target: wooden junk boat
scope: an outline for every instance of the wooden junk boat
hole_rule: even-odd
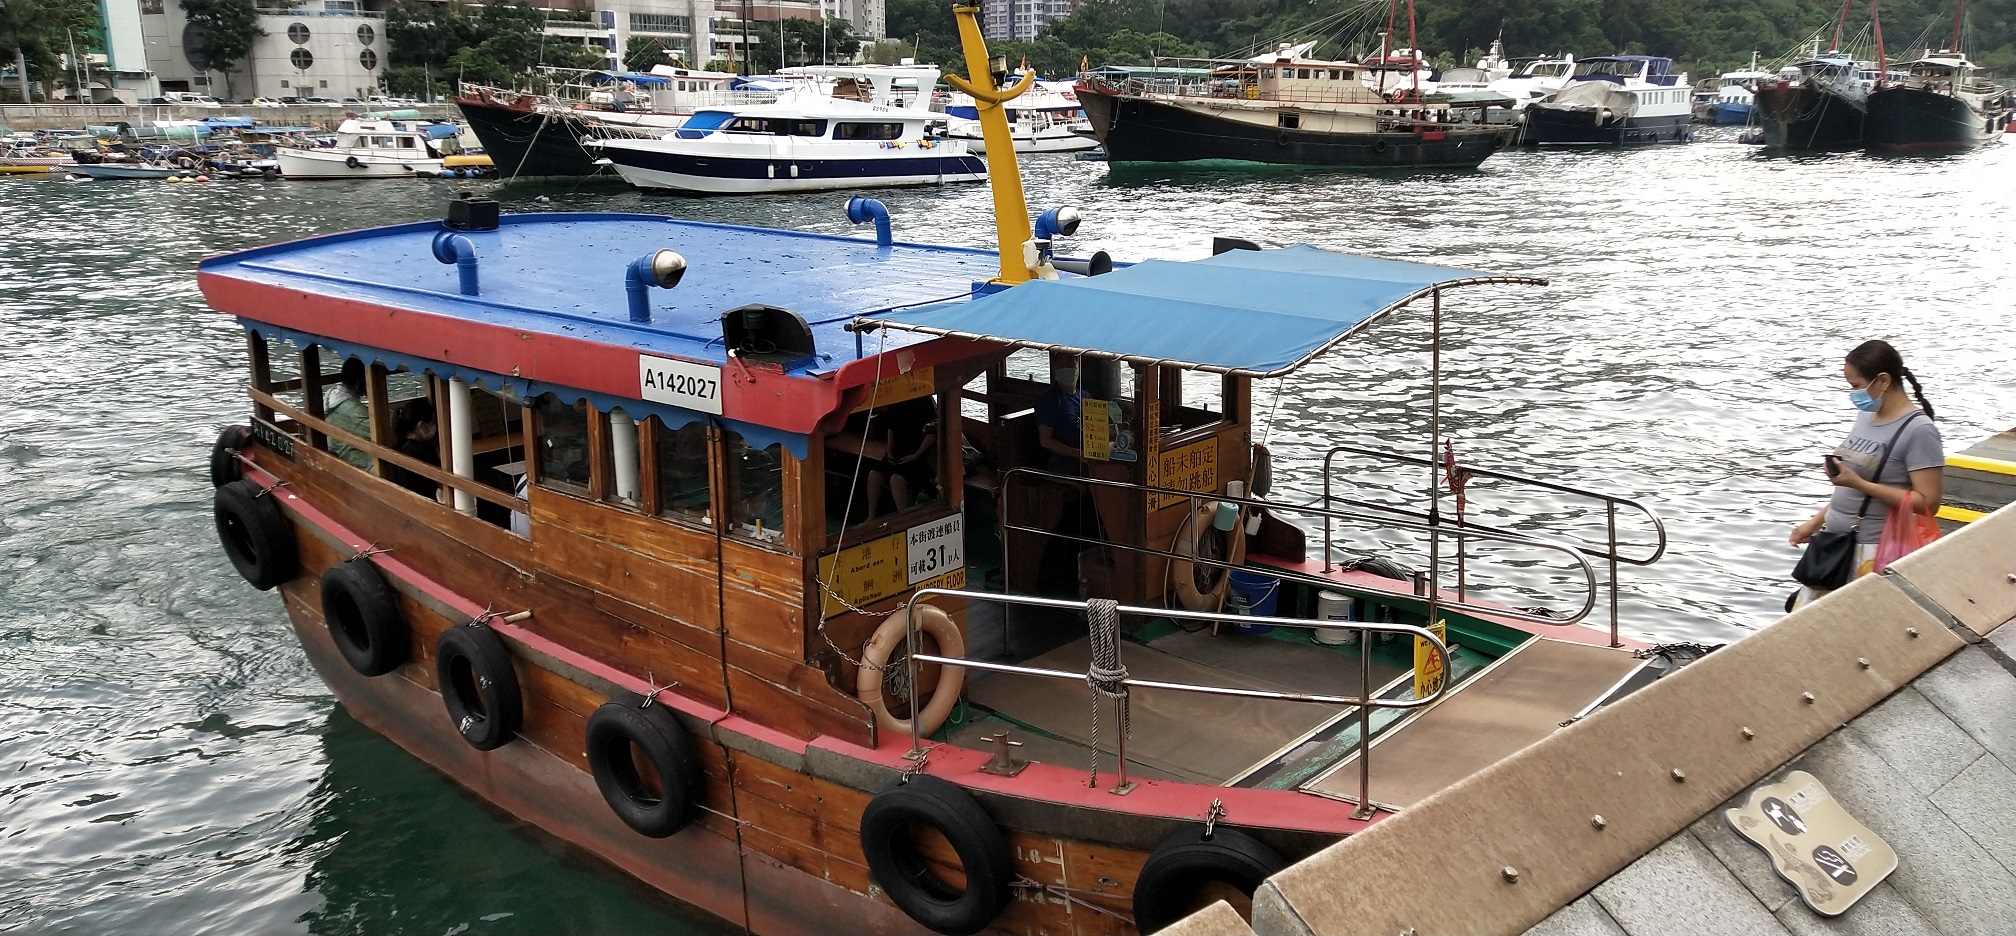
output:
[[[1000,253],[893,242],[880,205],[856,199],[850,215],[878,224],[874,240],[611,214],[504,215],[479,198],[455,202],[448,219],[323,236],[206,259],[198,275],[208,303],[244,326],[250,362],[250,425],[225,430],[211,463],[219,537],[234,566],[258,589],[278,588],[306,654],[349,713],[490,802],[678,898],[755,932],[1148,933],[1221,896],[1240,903],[1268,873],[1401,810],[1664,672],[1674,659],[1616,634],[1615,570],[1664,551],[1657,520],[1633,502],[1442,461],[1339,446],[1328,452],[1319,504],[1280,499],[1255,436],[1254,381],[1283,377],[1379,318],[1426,297],[1439,340],[1445,290],[1524,279],[1292,247],[1106,268],[1050,260],[1048,239],[1070,234],[1072,213],[1047,211],[1031,231],[1012,159],[995,161]],[[1610,535],[1559,540],[1463,519],[1436,495],[1421,510],[1372,502],[1340,467],[1370,462],[1487,485],[1537,484],[1557,516],[1583,506]],[[1564,615],[1485,601],[1489,545],[1554,554],[1573,589]],[[1343,529],[1420,537],[1432,554],[1419,573],[1340,554]],[[1619,546],[1619,514],[1650,517],[1651,545]],[[1000,91],[984,79],[974,90],[1007,152]],[[1075,394],[1036,380],[1052,361],[1083,374]],[[1582,622],[1599,604],[1598,565],[1609,570],[1610,628]]]

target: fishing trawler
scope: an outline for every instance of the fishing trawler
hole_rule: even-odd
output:
[[[1955,152],[1999,140],[2010,119],[2004,89],[1978,74],[1973,63],[1960,54],[1949,50],[1927,51],[1921,58],[1901,64],[1904,80],[1879,87],[1868,94],[1863,145],[1877,152]]]
[[[1316,504],[1279,497],[1254,395],[1400,310],[1431,320],[1435,411],[1446,294],[1541,280],[1228,239],[1210,260],[1124,264],[1057,254],[1082,219],[1064,208],[1029,219],[1014,158],[993,161],[997,250],[898,243],[886,208],[856,198],[849,219],[876,225],[873,239],[706,224],[644,214],[500,214],[494,201],[455,200],[446,219],[322,236],[207,258],[197,274],[208,304],[242,326],[249,357],[248,423],[223,431],[210,464],[221,547],[250,585],[277,591],[309,660],[350,714],[492,804],[667,893],[757,933],[1149,933],[1222,896],[1239,903],[1282,864],[1373,825],[1670,670],[1684,659],[1619,633],[1617,568],[1657,561],[1666,544],[1655,514],[1635,501],[1458,463],[1432,416],[1419,454],[1330,446]],[[1500,485],[1543,491],[1549,516],[1578,515],[1609,531],[1591,540],[1465,513],[1465,500]],[[990,82],[974,6],[954,10],[989,142],[1009,155],[1008,90]],[[1369,477],[1388,468],[1438,480],[1420,505],[1383,502]],[[1351,548],[1383,536],[1419,544],[1422,556]],[[1541,555],[1560,577],[1517,584]]]
[[[1762,129],[1766,146],[1789,150],[1831,150],[1857,148],[1863,144],[1868,95],[1882,73],[1870,63],[1859,62],[1836,50],[1783,67],[1774,79],[1761,80],[1753,89],[1753,114]]]

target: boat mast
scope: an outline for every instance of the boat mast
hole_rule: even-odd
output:
[[[1421,62],[1421,53],[1417,43],[1415,9],[1413,0],[1408,0],[1409,12],[1409,42],[1411,58],[1410,70],[1412,77],[1412,86],[1413,96],[1418,103],[1420,99],[1419,83]]]
[[[1830,52],[1839,51],[1841,38],[1852,4],[1852,0],[1844,0],[1840,14],[1837,20],[1837,25],[1830,48]]]
[[[1887,67],[1884,43],[1880,22],[1879,0],[1871,0],[1872,20],[1875,37],[1877,45],[1879,73],[1876,83],[1876,87],[1881,88],[1887,79]]]
[[[1947,49],[1958,55],[1960,51],[1961,34],[1965,8],[1965,0],[1960,0],[1956,7],[1956,12],[1954,20],[1952,39]]]
[[[1033,238],[1010,127],[1003,105],[1025,93],[1034,82],[1035,72],[1025,72],[1017,84],[1002,90],[994,85],[992,67],[978,21],[980,7],[963,5],[953,9],[970,80],[948,73],[943,79],[955,89],[973,97],[985,144],[990,155],[986,162],[993,193],[1000,274],[996,281],[1013,285],[1031,280],[1030,264],[1025,262],[1023,246]]]
[[[1389,0],[1389,20],[1387,30],[1382,33],[1382,48],[1380,60],[1380,86],[1379,91],[1382,96],[1388,91],[1385,87],[1387,73],[1386,69],[1390,64],[1390,51],[1391,39],[1395,24],[1398,0]]]

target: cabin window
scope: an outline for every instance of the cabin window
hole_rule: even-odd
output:
[[[388,422],[391,428],[391,438],[384,443],[402,455],[432,467],[441,466],[443,442],[439,430],[439,418],[429,383],[424,377],[403,369],[389,375],[387,380]],[[427,477],[387,461],[384,465],[384,476],[401,487],[432,500],[440,500],[440,485]]]
[[[1300,127],[1299,114],[1291,113],[1283,113],[1278,115],[1278,127],[1285,129],[1295,129]]]
[[[1174,367],[1164,367],[1161,378],[1161,422],[1164,429],[1180,432],[1210,426],[1222,421],[1226,406],[1228,378],[1215,374],[1190,371]]]
[[[903,124],[899,122],[878,122],[874,123],[852,122],[840,122],[835,132],[835,138],[845,140],[896,140],[902,136]]]
[[[668,430],[660,423],[654,425],[656,478],[660,515],[678,518],[697,519],[708,523],[710,519],[711,493],[709,485],[709,445],[707,425],[704,421],[694,421],[676,430]]]
[[[394,146],[394,138],[390,136],[374,136],[370,138],[370,145],[374,147],[390,147]]]
[[[731,532],[760,540],[782,542],[784,533],[783,503],[784,499],[783,466],[785,455],[779,443],[760,450],[748,443],[739,432],[727,431],[722,433],[726,489]]]
[[[538,458],[537,480],[540,484],[583,495],[588,494],[591,474],[588,428],[590,411],[586,401],[562,402],[555,394],[545,393],[536,399],[533,406],[536,422]]]
[[[1261,68],[1259,72],[1260,77],[1266,79],[1271,79],[1275,77],[1275,72],[1273,68]]]
[[[880,402],[872,411],[865,408],[851,415],[843,430],[828,439],[828,468],[826,492],[828,534],[920,506],[937,505],[943,497],[942,454],[945,444],[938,397],[928,394],[890,402]]]
[[[1297,79],[1309,79],[1311,76],[1311,70],[1307,68],[1297,69]]]
[[[805,137],[824,137],[827,130],[827,120],[818,120],[803,119],[791,121],[790,128],[791,135]]]
[[[769,134],[773,134],[777,132],[776,126],[778,122],[756,118],[744,117],[736,119],[725,128],[726,132]]]
[[[403,137],[399,139],[400,148],[415,148],[415,142],[413,138],[407,137]]]

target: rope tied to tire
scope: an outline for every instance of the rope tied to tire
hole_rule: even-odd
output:
[[[1119,730],[1122,738],[1131,738],[1129,692],[1125,682],[1129,672],[1119,661],[1117,600],[1096,598],[1087,601],[1091,656],[1086,681],[1093,694],[1091,738],[1091,774],[1088,786],[1097,786],[1102,712],[1108,699],[1115,701],[1118,707]]]

